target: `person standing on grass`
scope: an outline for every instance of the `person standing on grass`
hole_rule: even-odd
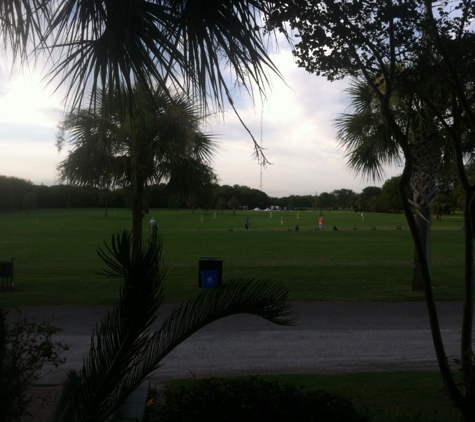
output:
[[[158,230],[158,225],[154,219],[153,217],[152,217],[149,223],[150,229],[153,233],[156,233]]]
[[[248,230],[250,224],[249,219],[250,218],[246,217],[245,222],[245,229]]]
[[[324,219],[323,215],[321,215],[318,221],[319,225],[319,230],[324,230]]]

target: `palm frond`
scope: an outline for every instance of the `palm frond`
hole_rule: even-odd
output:
[[[49,1],[41,0],[0,0],[0,33],[1,41],[13,54],[14,59],[18,56],[26,59],[28,42],[33,40],[33,44],[41,42],[44,29],[47,26],[49,14]]]
[[[107,252],[98,251],[107,267],[106,275],[123,278],[124,282],[119,301],[94,330],[89,354],[84,358],[83,369],[70,372],[63,386],[63,391],[54,418],[55,422],[102,421],[111,416],[138,385],[160,366],[162,360],[171,350],[205,325],[224,317],[239,313],[250,313],[264,318],[276,324],[289,325],[294,323],[295,310],[287,300],[288,290],[268,280],[260,281],[249,280],[245,281],[231,280],[218,289],[203,291],[200,295],[177,308],[164,322],[161,328],[153,334],[149,327],[156,317],[163,298],[162,280],[163,276],[160,263],[161,243],[154,238],[142,252],[140,259],[131,261],[131,235],[126,232],[112,238],[111,246],[106,246]]]
[[[377,99],[365,81],[355,80],[347,90],[350,98],[350,103],[354,113],[344,113],[336,119],[334,124],[337,131],[337,138],[339,145],[347,151],[346,155],[348,166],[353,170],[372,180],[382,180],[384,176],[384,167],[389,164],[399,164],[403,157],[390,129],[379,110]]]
[[[201,162],[210,162],[214,156],[216,151],[216,141],[213,135],[197,131],[195,134],[191,154],[191,156],[195,158]]]
[[[68,140],[74,147],[66,159],[59,163],[58,169],[63,179],[78,185],[92,185],[107,189],[114,184],[131,185],[134,171],[139,170],[146,181],[159,183],[169,181],[181,193],[195,192],[206,190],[215,175],[209,164],[215,152],[215,139],[199,130],[201,120],[196,103],[183,93],[178,94],[159,88],[154,90],[151,97],[138,86],[133,90],[134,102],[125,101],[129,108],[124,114],[117,96],[128,97],[125,88],[110,95],[100,94],[100,103],[95,110],[85,108],[68,115],[61,127],[69,135]]]
[[[58,3],[46,35],[60,60],[47,77],[51,80],[58,80],[68,87],[68,95],[73,104],[80,104],[84,97],[84,86],[90,86],[94,93],[105,87],[113,89],[123,85],[130,93],[135,85],[139,85],[149,91],[152,86],[164,87],[171,85],[191,92],[206,101],[213,100],[220,108],[235,83],[242,84],[251,90],[251,81],[262,90],[267,83],[266,70],[279,73],[268,55],[262,33],[258,30],[262,13],[266,13],[267,4],[258,0],[166,0],[119,0],[108,2],[91,2],[87,0],[66,0]],[[229,82],[223,71],[225,67],[230,68],[236,79]]]
[[[141,383],[144,376],[159,368],[163,359],[175,348],[184,341],[205,326],[219,319],[236,314],[246,313],[256,315],[276,324],[283,325],[295,325],[296,310],[287,300],[288,290],[270,280],[245,280],[233,279],[225,282],[221,288],[205,290],[197,297],[183,304],[173,311],[166,319],[159,330],[155,332],[141,353],[136,359],[138,363],[131,372],[130,377],[123,380],[121,397],[126,397],[128,391]]]
[[[115,399],[115,391],[122,380],[137,362],[136,357],[148,342],[148,329],[157,316],[163,300],[163,275],[160,256],[161,245],[159,241],[151,241],[137,261],[132,262],[131,253],[131,235],[125,232],[112,238],[112,246],[107,248],[108,254],[99,249],[99,254],[110,269],[104,273],[114,276],[123,276],[124,282],[118,303],[107,314],[93,332],[90,351],[84,359],[84,365],[80,371],[70,373],[65,382],[61,401],[55,413],[55,421],[79,421],[106,420],[106,416],[111,414],[118,405]]]

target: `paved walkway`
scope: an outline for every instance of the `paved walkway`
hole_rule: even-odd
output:
[[[163,361],[164,365],[155,375],[165,379],[181,377],[255,373],[293,373],[423,368],[437,368],[425,306],[423,302],[403,303],[328,302],[300,302],[296,304],[299,322],[295,327],[281,327],[251,315],[235,315],[216,322],[206,327],[188,339],[177,348]],[[57,340],[72,345],[66,355],[67,363],[45,375],[41,382],[45,384],[59,384],[69,368],[79,368],[88,349],[93,328],[109,308],[103,307],[58,308],[27,308],[23,310],[25,316],[39,320],[55,316],[57,325],[63,328],[64,332],[57,336]],[[449,356],[458,356],[462,305],[458,302],[440,302],[438,306],[441,327]],[[170,313],[174,305],[165,305],[156,326]]]
[[[61,386],[55,385],[34,385],[29,389],[28,394],[33,398],[32,404],[28,410],[31,415],[23,419],[24,421],[35,422],[46,422],[51,421],[51,417],[59,399],[61,391]]]
[[[236,315],[217,321],[193,335],[167,356],[162,367],[152,377],[152,382],[162,382],[169,379],[194,376],[201,377],[241,374],[294,373],[423,369],[437,369],[425,305],[421,302],[404,303],[326,302],[297,302],[296,306],[298,313],[299,324],[294,327],[280,327],[252,315]],[[39,382],[44,385],[56,385],[61,383],[67,370],[71,368],[78,369],[89,346],[91,333],[95,325],[107,311],[108,307],[93,307],[63,308],[24,308],[24,316],[42,320],[54,315],[56,319],[55,323],[64,330],[57,340],[71,345],[66,364],[44,375]],[[453,357],[459,356],[460,329],[462,310],[462,304],[458,302],[438,302],[439,317],[447,354]],[[157,325],[173,310],[173,305],[165,305]]]

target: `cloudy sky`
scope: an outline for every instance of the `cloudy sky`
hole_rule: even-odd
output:
[[[252,104],[246,93],[236,94],[235,98],[239,114],[253,134],[257,141],[263,145],[268,160],[271,164],[262,169],[257,161],[252,158],[254,150],[252,140],[231,109],[223,117],[217,116],[209,120],[205,131],[214,133],[219,146],[213,165],[220,179],[220,184],[237,184],[259,189],[262,181],[262,190],[271,196],[302,195],[329,192],[335,189],[347,188],[359,192],[367,185],[381,186],[381,182],[363,180],[347,168],[343,150],[339,148],[335,140],[334,119],[346,109],[344,90],[345,82],[330,82],[297,68],[293,60],[290,50],[284,46],[272,57],[283,75],[285,83],[275,76],[271,77],[272,87],[265,102]],[[13,176],[48,185],[57,183],[56,165],[66,156],[67,148],[60,154],[55,147],[56,126],[61,119],[62,94],[53,92],[53,87],[45,87],[38,76],[31,72],[10,74],[3,67],[0,76],[0,175]],[[386,178],[399,174],[401,169],[394,168],[387,171]]]

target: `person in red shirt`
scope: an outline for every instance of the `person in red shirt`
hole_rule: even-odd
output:
[[[324,230],[324,219],[323,215],[321,215],[318,221],[319,225],[319,230]]]

